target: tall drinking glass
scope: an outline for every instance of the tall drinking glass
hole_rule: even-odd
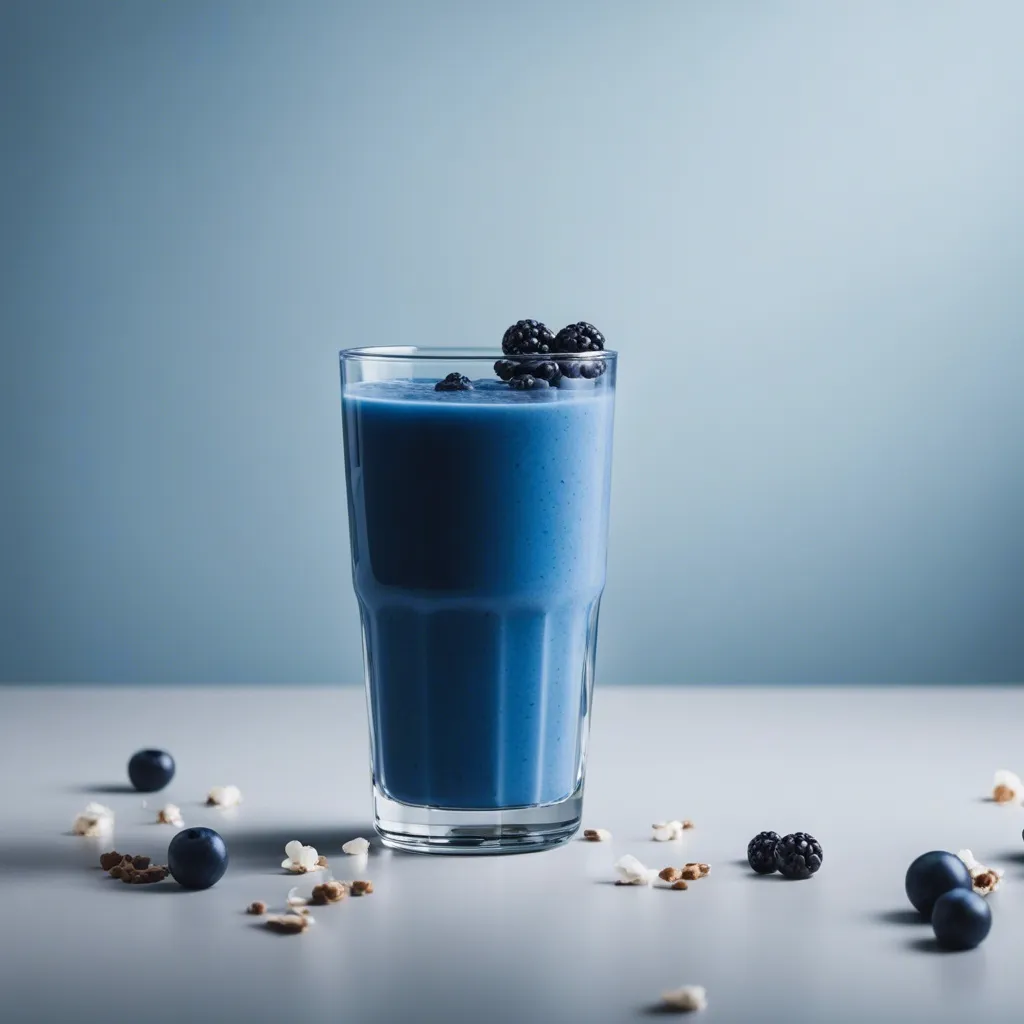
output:
[[[510,852],[544,848],[569,840],[580,824],[600,602],[605,582],[616,358],[612,351],[551,356],[562,372],[555,386],[517,391],[495,376],[492,364],[503,355],[489,350],[382,347],[342,350],[341,370],[347,492],[354,586],[360,608],[370,727],[375,826],[387,846],[429,852]],[[434,386],[451,372],[472,379],[472,389],[439,391]],[[538,357],[510,357],[528,365]]]

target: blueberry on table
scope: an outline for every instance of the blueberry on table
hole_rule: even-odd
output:
[[[520,355],[543,354],[551,351],[555,338],[554,332],[541,322],[531,319],[518,321],[506,330],[503,337],[502,350],[506,355]]]
[[[972,880],[966,865],[956,856],[946,851],[931,851],[920,856],[911,864],[906,873],[905,887],[908,898],[915,908],[926,918],[930,918],[937,900],[945,894],[953,890],[972,890]]]
[[[134,754],[128,764],[128,776],[135,789],[141,792],[154,792],[165,788],[173,778],[175,771],[175,762],[171,755],[164,751],[153,749],[145,749]]]
[[[992,919],[991,911],[985,899],[968,888],[956,888],[945,893],[936,900],[932,913],[931,922],[937,941],[942,947],[952,950],[965,950],[975,948],[984,940],[990,931]]]
[[[222,837],[215,830],[205,827],[196,827],[182,830],[171,840],[168,850],[168,867],[171,875],[183,888],[204,889],[213,886],[225,873],[229,860],[227,847]]]
[[[776,871],[775,854],[780,838],[774,831],[762,831],[749,842],[747,849],[747,859],[752,870],[759,874],[769,874]]]
[[[777,842],[775,853],[775,864],[778,871],[785,877],[791,879],[808,879],[821,868],[823,853],[820,843],[810,834],[799,832],[785,836]]]
[[[469,378],[464,375],[454,372],[448,374],[443,380],[435,383],[435,391],[455,391],[472,390],[473,386]]]

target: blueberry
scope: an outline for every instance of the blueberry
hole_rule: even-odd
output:
[[[435,383],[435,391],[460,391],[473,389],[473,385],[469,378],[456,372],[448,374],[443,380]]]
[[[502,352],[507,355],[522,355],[541,354],[550,352],[555,339],[554,331],[535,319],[519,320],[505,331],[502,343]]]
[[[560,374],[573,379],[582,378],[592,380],[602,375],[607,368],[605,361],[601,359],[581,360],[572,360],[560,359],[557,363]]]
[[[190,889],[204,889],[212,886],[225,874],[229,859],[226,844],[218,832],[206,827],[196,827],[183,830],[173,837],[168,847],[168,865],[170,873],[181,886]]]
[[[944,893],[935,902],[931,917],[932,926],[938,943],[944,948],[954,950],[965,950],[975,948],[984,940],[990,931],[992,919],[991,911],[985,899],[968,888],[956,888]]]
[[[776,871],[775,854],[780,838],[774,831],[762,831],[749,842],[747,849],[747,859],[751,868],[759,874],[769,874]]]
[[[529,374],[521,374],[512,378],[509,382],[509,387],[516,390],[532,390],[548,388],[550,384],[546,380],[535,377]]]
[[[970,890],[972,886],[970,874],[964,863],[951,853],[942,851],[931,851],[920,856],[911,864],[906,873],[905,887],[908,898],[915,908],[927,918],[931,917],[936,902],[942,895],[953,890]]]
[[[529,374],[536,378],[545,380],[552,384],[556,383],[561,376],[561,372],[557,363],[551,360],[528,361],[521,364],[516,370],[516,375]]]
[[[128,764],[129,779],[136,790],[143,792],[154,792],[165,788],[171,781],[175,773],[175,763],[170,754],[164,751],[152,749],[145,749],[134,754]]]

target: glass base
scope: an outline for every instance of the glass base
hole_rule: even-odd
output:
[[[389,799],[374,785],[374,825],[385,846],[413,852],[451,854],[502,854],[538,851],[560,845],[568,841],[579,829],[582,812],[582,786],[564,800],[551,804],[490,810],[459,810],[405,804]]]

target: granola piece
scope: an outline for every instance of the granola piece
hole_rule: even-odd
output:
[[[267,904],[262,901],[254,901],[247,908],[246,913],[255,916],[261,916],[267,913]]]
[[[681,871],[681,878],[685,880],[691,881],[699,879],[701,876],[700,866],[697,864],[686,864]]]
[[[627,854],[618,860],[614,866],[620,877],[617,884],[624,885],[650,885],[657,873],[654,869],[648,869],[634,856]]]
[[[964,849],[959,851],[957,855],[964,863],[971,875],[973,891],[980,895],[987,896],[998,888],[1004,875],[1004,870],[987,867],[976,860],[971,850]]]
[[[240,803],[242,798],[241,793],[238,787],[234,785],[216,786],[209,791],[206,801],[207,806],[216,806],[222,808],[228,808],[236,806]]]
[[[372,881],[366,880],[356,880],[351,883],[350,892],[353,897],[361,896],[365,894],[372,894],[374,890]]]
[[[662,993],[662,1002],[666,1009],[682,1012],[698,1012],[704,1010],[707,1005],[707,996],[705,988],[701,986],[686,985],[678,989]]]
[[[659,876],[663,881],[671,883],[681,879],[681,869],[674,867],[665,867],[659,872]]]
[[[300,874],[321,870],[327,866],[326,858],[320,856],[314,847],[303,845],[299,840],[292,840],[285,847],[286,858],[282,862],[281,867],[289,872]]]
[[[993,781],[992,798],[996,803],[1004,804],[1024,802],[1024,783],[1016,773],[1005,769],[996,770]]]
[[[115,851],[105,853],[100,855],[100,866],[103,871],[108,872],[116,866],[120,865],[125,856]]]
[[[583,833],[584,840],[591,842],[606,842],[611,841],[612,835],[609,830],[601,829],[585,829]]]
[[[307,930],[312,921],[311,916],[293,913],[278,915],[271,915],[267,916],[264,923],[267,928],[281,934],[299,934]]]
[[[83,811],[76,816],[72,825],[72,834],[80,836],[98,838],[107,836],[113,831],[114,821],[114,813],[110,808],[95,802],[90,802]]]
[[[348,894],[348,889],[344,882],[336,881],[329,881],[324,883],[314,886],[310,902],[315,905],[324,905],[330,903],[341,902]],[[372,886],[368,891],[372,892]]]
[[[167,804],[157,812],[157,823],[171,825],[178,828],[182,828],[184,824],[183,818],[179,806],[172,804]]]
[[[679,879],[672,884],[671,887],[674,890],[684,890],[688,889],[688,884],[686,880]]]

